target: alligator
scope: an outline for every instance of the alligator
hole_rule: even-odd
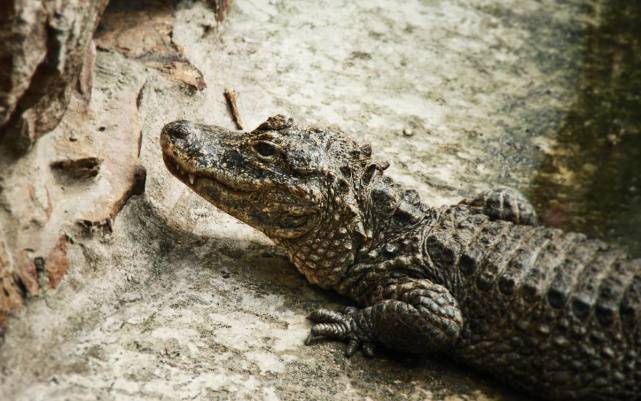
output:
[[[309,315],[312,325],[307,345],[320,340],[345,341],[347,357],[359,350],[371,357],[377,345],[407,353],[428,354],[437,352],[536,396],[553,400],[641,400],[641,259],[632,259],[620,248],[582,235],[540,225],[534,208],[520,192],[509,188],[492,189],[453,205],[431,208],[421,201],[416,190],[405,189],[384,173],[389,163],[373,159],[371,146],[359,144],[335,131],[300,126],[284,115],[275,115],[247,134],[182,120],[165,124],[160,137],[164,164],[173,175],[219,209],[260,230],[286,251],[295,267],[313,284],[339,292],[357,304],[338,311],[319,309]]]

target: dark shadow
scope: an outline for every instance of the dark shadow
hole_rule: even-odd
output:
[[[557,137],[553,152],[544,161],[530,191],[531,196],[545,224],[586,234],[623,245],[635,256],[641,256],[641,22],[641,1],[624,2],[612,1],[601,4],[593,9],[594,24],[586,31],[582,64],[576,84],[577,96]]]
[[[335,310],[354,303],[332,291],[324,290],[307,282],[291,263],[283,251],[273,245],[224,237],[199,235],[178,226],[143,197],[133,197],[128,207],[134,209],[128,216],[139,221],[130,221],[132,241],[143,243],[150,240],[159,243],[158,261],[157,280],[170,283],[177,269],[210,269],[222,278],[242,283],[243,291],[251,292],[259,298],[261,294],[278,295],[284,299],[286,308],[310,313],[317,308],[327,308]],[[403,353],[378,346],[374,358],[368,358],[359,353],[348,359],[343,354],[346,345],[340,342],[323,340],[310,345],[323,363],[338,364],[348,378],[362,387],[373,386],[388,383],[396,390],[409,393],[415,390],[416,382],[427,383],[435,398],[439,399],[454,395],[472,399],[481,393],[491,398],[496,397],[507,400],[526,401],[531,399],[480,372],[474,371],[453,361],[445,354],[422,356]],[[194,254],[194,249],[207,249],[205,253]],[[310,366],[302,364],[298,367],[304,372]],[[313,377],[318,372],[308,371],[309,377]],[[225,262],[221,262],[221,255],[225,257]],[[269,315],[261,317],[269,320]]]

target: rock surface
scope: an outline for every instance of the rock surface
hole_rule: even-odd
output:
[[[96,41],[99,48],[114,50],[127,57],[139,61],[143,64],[163,72],[166,77],[186,84],[195,90],[203,90],[206,86],[202,73],[185,58],[182,48],[173,39],[174,6],[172,1],[162,0],[148,0],[132,2],[127,0],[116,0],[111,2],[110,11],[102,20],[96,36]],[[216,14],[213,20],[203,21],[202,29],[211,29],[216,26],[221,6],[215,1],[210,3]]]
[[[103,64],[96,68],[97,76],[94,89],[94,61],[97,51],[91,39],[107,0],[86,2],[14,1],[0,4],[2,27],[0,37],[6,44],[0,51],[0,87],[0,279],[0,337],[4,331],[6,317],[28,298],[56,287],[70,265],[67,252],[76,235],[99,230],[111,231],[112,221],[132,194],[143,192],[146,172],[138,163],[141,141],[137,104],[139,93],[145,78],[144,67],[137,64],[127,66]],[[145,2],[121,2],[128,7],[109,14],[97,38],[101,51],[118,50],[135,59],[152,55],[152,66],[164,72],[169,77],[202,90],[205,86],[199,71],[186,62],[179,49],[171,40],[172,2],[149,1]],[[154,8],[159,11],[149,25],[138,23]],[[215,2],[209,5],[219,13],[224,4]],[[36,143],[39,138],[51,130],[52,134]],[[138,48],[126,47],[137,42]]]
[[[69,237],[60,233],[61,215],[69,212],[61,194],[64,189],[50,182],[46,161],[55,157],[68,157],[67,150],[80,147],[48,143],[57,147],[46,154],[42,151],[34,151],[24,159],[16,159],[31,149],[39,138],[59,125],[70,102],[73,102],[71,115],[67,119],[68,123],[82,130],[88,105],[91,99],[94,49],[92,42],[94,31],[107,0],[57,2],[46,0],[38,1],[8,0],[0,3],[0,138],[0,202],[3,206],[0,215],[0,336],[3,332],[7,314],[22,304],[25,296],[35,295],[45,288],[56,286],[69,265],[66,253]]]
[[[211,207],[169,175],[162,164],[157,134],[165,123],[180,117],[234,128],[223,95],[225,88],[237,90],[239,110],[246,126],[251,129],[271,114],[286,113],[304,123],[331,126],[362,142],[372,142],[375,156],[392,162],[388,173],[419,192],[429,204],[439,205],[497,184],[526,188],[575,98],[574,83],[582,61],[583,31],[599,22],[597,9],[588,1],[552,2],[462,0],[426,2],[414,0],[391,7],[388,1],[348,2],[235,1],[228,23],[219,31],[211,26],[217,15],[201,3],[187,1],[148,15],[125,34],[109,36],[108,29],[99,34],[94,93],[112,99],[141,86],[136,102],[141,131],[140,163],[148,170],[145,195],[132,197],[109,230],[80,231],[66,247],[70,269],[56,291],[31,302],[13,321],[0,352],[0,399],[18,400],[262,399],[269,400],[519,400],[524,398],[440,357],[420,359],[387,355],[369,361],[360,356],[345,360],[340,344],[301,345],[309,327],[304,316],[317,305],[336,307],[346,301],[308,285],[265,237]],[[203,90],[144,59],[138,49],[121,45],[152,27],[164,27],[149,49],[163,49],[158,40],[171,32],[167,55],[179,48],[182,61],[202,73]],[[104,102],[93,108],[105,127],[125,112]],[[113,154],[100,154],[99,178]],[[124,16],[122,7],[106,12]],[[41,201],[46,216],[47,201]]]
[[[116,75],[124,84],[118,85],[109,66],[103,65],[97,68],[96,87],[93,94],[92,107],[94,111],[88,114],[83,100],[78,95],[73,98],[68,111],[57,128],[37,142],[29,153],[17,160],[7,156],[0,156],[0,175],[5,185],[0,192],[3,208],[0,214],[0,248],[5,250],[6,257],[0,259],[0,273],[6,293],[1,295],[0,327],[4,327],[5,316],[26,298],[41,294],[57,286],[70,264],[67,252],[76,235],[95,230],[111,230],[112,221],[134,191],[138,181],[145,179],[140,174],[138,159],[141,137],[136,101],[142,82],[139,71],[135,73],[135,68],[124,69],[119,66]]]
[[[109,0],[77,0],[60,2],[51,0],[7,0],[0,3],[0,42],[4,44],[0,49],[0,138],[20,154],[26,152],[40,136],[54,129],[60,122],[76,88],[87,96],[90,92],[93,48],[90,44],[100,16]]]

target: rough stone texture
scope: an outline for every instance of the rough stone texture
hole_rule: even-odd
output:
[[[79,75],[83,72],[79,87],[86,97],[90,90],[90,67],[83,70],[83,64],[91,62],[91,40],[101,14],[109,0],[73,1],[33,0],[8,0],[0,3],[0,42],[4,45],[0,49],[0,140],[9,143],[14,150],[24,154],[39,137],[55,128],[61,120],[77,84]]]
[[[92,111],[88,111],[80,95],[73,97],[68,111],[58,127],[53,132],[39,140],[25,156],[17,160],[7,155],[7,148],[0,157],[0,182],[4,183],[0,192],[2,208],[0,212],[0,274],[5,291],[0,294],[0,327],[4,328],[5,316],[22,303],[22,298],[37,295],[57,286],[70,264],[67,253],[74,236],[81,232],[96,230],[110,230],[112,221],[132,193],[141,191],[135,188],[143,178],[137,165],[141,138],[141,133],[136,102],[142,84],[141,67],[113,68],[103,64],[97,68],[96,87],[93,94]]]
[[[23,303],[23,298],[39,294],[48,288],[55,288],[70,265],[67,255],[68,247],[77,231],[111,230],[111,223],[131,194],[144,192],[146,170],[137,164],[141,143],[141,133],[138,117],[137,100],[144,78],[142,66],[136,64],[127,69],[106,64],[98,67],[98,86],[94,92],[94,63],[96,48],[91,39],[107,0],[90,2],[12,1],[0,3],[0,37],[5,45],[0,51],[0,187],[0,275],[2,286],[0,293],[0,337],[4,331],[6,316]],[[171,78],[201,90],[205,87],[200,72],[187,62],[171,39],[172,1],[149,1],[145,2],[120,2],[126,6],[123,11],[116,6],[105,22],[98,38],[102,51],[118,50],[133,58],[142,57],[145,64],[159,69]],[[228,3],[213,2],[210,6],[218,13],[209,26],[216,25]],[[41,144],[34,145],[39,137],[53,129],[54,133]],[[140,24],[149,11],[154,17],[149,25]]]
[[[101,76],[117,87],[133,87],[145,80],[138,102],[142,132],[141,161],[148,171],[146,195],[132,198],[113,224],[113,233],[97,231],[92,238],[76,235],[67,252],[72,267],[56,291],[35,300],[13,321],[1,351],[0,398],[12,400],[112,399],[116,400],[165,399],[386,400],[515,400],[523,398],[442,359],[399,360],[384,356],[373,360],[344,359],[341,345],[302,346],[309,327],[304,316],[317,306],[345,302],[308,285],[263,236],[209,206],[168,174],[160,159],[158,133],[164,124],[179,117],[233,128],[222,93],[226,87],[239,92],[239,109],[246,126],[252,128],[271,114],[286,112],[304,123],[334,126],[362,142],[372,142],[375,156],[392,161],[389,174],[416,190],[432,205],[453,202],[497,183],[525,188],[574,99],[574,81],[582,61],[583,31],[599,21],[592,2],[512,1],[407,1],[390,8],[390,1],[348,2],[235,1],[227,24],[218,34],[211,26],[217,15],[201,3],[179,2],[171,23],[172,41],[181,48],[184,59],[201,71],[208,88],[199,91],[121,52],[98,50],[96,84]],[[108,121],[116,112],[94,107],[95,113]]]
[[[202,73],[185,58],[181,47],[173,40],[174,2],[170,0],[149,0],[132,2],[127,0],[117,0],[111,2],[109,11],[102,20],[96,35],[96,40],[99,47],[117,51],[129,58],[137,60],[148,66],[163,72],[167,77],[186,84],[195,90],[203,90],[206,86]],[[216,18],[209,21],[203,21],[202,29],[210,29],[215,26],[220,15],[216,14]],[[220,13],[216,0],[210,4],[216,11]]]
[[[216,21],[221,22],[223,21],[232,1],[230,0],[207,0],[207,2],[212,10],[213,10],[216,16]]]

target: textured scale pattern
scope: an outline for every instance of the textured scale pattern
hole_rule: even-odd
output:
[[[537,225],[537,212],[522,194],[510,188],[496,188],[450,206],[433,209],[422,203],[416,191],[406,189],[383,174],[389,163],[373,160],[370,146],[360,145],[333,132],[315,128],[300,128],[289,118],[274,115],[252,132],[236,133],[220,127],[177,121],[164,126],[160,140],[167,169],[213,205],[264,232],[288,253],[293,264],[312,283],[348,296],[357,304],[342,311],[316,310],[309,315],[312,325],[306,344],[325,339],[345,341],[348,356],[360,350],[369,357],[382,345],[399,351],[425,354],[440,352],[536,396],[557,400],[641,400],[641,259],[631,260],[621,249],[579,235]]]
[[[431,224],[425,242],[425,250],[433,264],[430,268],[451,274],[445,280],[458,302],[465,320],[465,327],[452,353],[458,358],[485,370],[493,370],[509,377],[511,382],[534,391],[540,391],[543,386],[556,398],[636,399],[637,395],[639,338],[638,315],[641,310],[639,303],[639,284],[641,280],[641,261],[629,259],[623,252],[600,241],[588,240],[582,235],[541,227],[520,226],[473,215],[461,205],[444,209],[437,221]],[[545,371],[545,378],[533,376],[532,371]]]

